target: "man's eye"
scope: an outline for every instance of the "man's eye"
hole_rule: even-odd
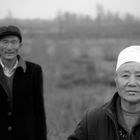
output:
[[[8,41],[4,40],[3,39],[2,43],[6,44],[10,43]]]
[[[16,40],[12,40],[11,43],[13,44],[17,44],[17,41]]]

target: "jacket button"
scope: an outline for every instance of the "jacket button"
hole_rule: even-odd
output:
[[[12,126],[8,126],[8,131],[12,131]]]
[[[8,112],[8,116],[11,116],[12,114],[12,112]]]

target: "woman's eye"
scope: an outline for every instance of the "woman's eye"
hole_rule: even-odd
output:
[[[130,76],[127,74],[123,74],[122,77],[126,77],[126,78]]]
[[[136,77],[140,78],[140,75],[136,75]]]

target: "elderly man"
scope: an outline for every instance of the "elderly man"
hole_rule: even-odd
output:
[[[42,70],[40,65],[27,61],[26,61],[20,56],[19,51],[22,46],[22,37],[21,32],[18,27],[14,26],[4,26],[0,28],[0,139],[5,140],[46,140],[46,125],[44,105],[43,98],[43,85]]]
[[[97,108],[98,109],[91,109],[87,111],[82,119],[78,124],[76,129],[74,133],[68,137],[68,140],[140,140],[140,46],[131,46],[121,51],[118,57],[116,68],[116,74],[115,79],[117,92],[115,93],[113,97],[109,102],[102,106]]]

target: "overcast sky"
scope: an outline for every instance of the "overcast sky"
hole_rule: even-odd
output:
[[[95,17],[96,15],[96,6],[97,4],[101,4],[104,8],[106,10],[108,10],[114,13],[118,12],[121,16],[121,14],[124,15],[125,13],[129,13],[135,15],[136,17],[140,17],[140,0],[0,0],[0,18],[4,18],[6,16],[11,12],[13,16],[14,17],[23,19],[32,18],[36,18],[51,19],[55,17],[58,13],[69,12],[78,14],[83,15],[90,15],[91,17]]]

